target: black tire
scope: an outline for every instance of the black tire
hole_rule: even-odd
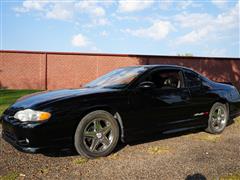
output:
[[[116,146],[118,142],[119,136],[119,127],[117,122],[111,114],[105,111],[101,110],[97,110],[92,112],[88,114],[80,121],[75,133],[74,140],[74,144],[77,152],[81,155],[87,158],[93,158],[105,156],[109,155],[114,149]],[[106,126],[103,125],[105,124]]]
[[[222,132],[225,128],[228,122],[229,118],[229,113],[228,106],[225,104],[218,102],[212,106],[212,107],[209,114],[208,127],[206,129],[207,132],[214,134],[218,134]],[[220,108],[221,113],[219,114],[218,112]]]

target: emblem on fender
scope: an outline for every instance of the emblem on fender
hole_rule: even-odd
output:
[[[208,112],[201,112],[199,113],[195,113],[194,116],[199,116],[208,115],[210,113]]]

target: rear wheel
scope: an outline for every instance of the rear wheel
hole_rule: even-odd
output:
[[[113,151],[117,144],[119,137],[119,129],[118,124],[114,118],[111,114],[105,111],[101,110],[97,110],[97,111],[92,112],[85,116],[80,122],[76,130],[74,140],[75,147],[77,151],[79,154],[88,158],[93,158],[97,157],[106,156],[110,154]]]
[[[217,102],[212,107],[209,116],[208,125],[208,129],[207,127],[206,131],[209,132],[213,134],[218,134],[222,132],[225,128],[227,124],[229,116],[229,114],[227,106],[224,104]]]

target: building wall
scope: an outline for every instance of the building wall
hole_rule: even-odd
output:
[[[139,64],[137,58],[122,57],[112,56],[102,56],[80,55],[75,55],[53,54],[49,54],[47,57],[48,66],[47,71],[47,81],[48,89],[71,88],[76,88],[80,87],[90,81],[112,70],[117,68],[126,66]]]
[[[44,89],[45,85],[45,77],[46,67],[45,54],[35,53],[13,53],[1,52],[0,57],[0,87],[8,88],[13,89]]]
[[[150,63],[153,64],[158,64],[159,62],[163,62],[167,64],[174,64],[188,67],[198,72],[212,80],[219,82],[231,82],[240,89],[240,59],[226,58],[227,59],[221,58],[194,58],[194,57],[190,59],[186,58],[182,58],[181,57],[177,58],[168,59],[154,58],[150,58]]]
[[[11,51],[0,51],[0,88],[19,89],[50,89],[73,88],[78,88],[99,76],[119,67],[134,65],[153,64],[173,64],[185,66],[193,69],[201,73],[211,79],[217,81],[231,82],[239,88],[240,88],[240,58],[221,58],[199,57],[162,56],[133,55],[113,54],[94,54],[80,53],[48,52]]]

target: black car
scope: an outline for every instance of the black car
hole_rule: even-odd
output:
[[[50,91],[31,95],[22,98],[8,108],[2,115],[3,138],[8,142],[18,149],[27,152],[36,152],[48,148],[57,147],[74,146],[79,154],[89,158],[105,156],[111,153],[117,144],[119,140],[126,142],[155,133],[165,133],[176,132],[196,128],[204,128],[209,132],[214,134],[221,133],[227,125],[228,121],[240,114],[240,96],[238,91],[234,86],[227,84],[214,82],[188,68],[170,65],[148,65],[144,66],[136,66],[117,69],[91,82],[81,89],[71,89]]]

